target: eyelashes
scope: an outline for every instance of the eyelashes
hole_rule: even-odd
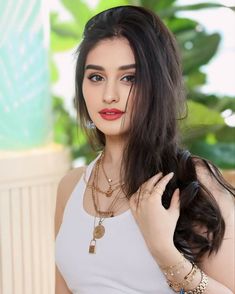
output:
[[[88,76],[89,77],[87,78],[93,82],[97,82],[102,81],[103,78],[99,75],[95,74],[92,74]]]
[[[92,74],[88,76],[88,79],[95,83],[99,82],[105,79],[100,75],[96,74]],[[127,75],[123,77],[122,78],[121,80],[128,83],[132,84],[135,83],[135,75]]]
[[[128,82],[129,82],[133,84],[134,82],[135,84],[135,75],[128,75],[122,78],[125,79],[126,77],[127,81]]]

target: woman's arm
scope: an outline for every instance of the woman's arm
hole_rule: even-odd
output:
[[[56,281],[55,290],[55,294],[72,294],[69,290],[66,283],[65,282],[57,267],[56,268]]]
[[[166,186],[172,176],[169,174],[162,178],[159,173],[142,185],[141,189],[143,193],[140,192],[142,197],[139,206],[136,196],[130,198],[130,207],[150,251],[156,261],[161,267],[172,266],[179,264],[182,259],[180,252],[176,248],[173,243],[173,236],[175,228],[179,215],[179,192],[176,190],[172,198],[169,209],[165,209],[161,203],[161,197]],[[199,267],[204,270],[208,277],[208,284],[203,294],[232,294],[234,290],[234,220],[234,199],[210,176],[210,181],[200,169],[198,172],[200,181],[210,190],[215,197],[221,210],[223,216],[225,220],[226,228],[225,237],[218,253],[210,256],[205,257]],[[181,283],[190,271],[192,267],[189,261],[185,262],[184,267],[180,268],[180,273],[176,273],[173,277],[169,276],[172,282],[177,283]],[[200,283],[201,277],[200,271],[197,271],[191,284],[187,285],[186,290],[194,289]],[[147,191],[153,191],[151,194]]]
[[[57,191],[56,209],[55,214],[55,237],[56,237],[59,231],[62,221],[64,210],[67,202],[71,194],[74,187],[80,178],[84,170],[84,168],[78,168],[71,171],[65,176],[62,178],[58,186]],[[56,266],[55,288],[55,294],[73,294],[69,290],[65,281],[62,276],[57,267]]]
[[[214,278],[215,280],[224,285],[228,288],[235,294],[235,249],[234,251],[235,243],[235,204],[234,197],[217,182],[213,177],[205,168],[198,165],[196,168],[198,178],[202,184],[208,188],[216,200],[220,208],[223,217],[225,222],[225,233],[222,244],[218,252],[214,253],[210,256],[205,256],[202,261],[200,265],[201,269],[205,271],[209,276]]]

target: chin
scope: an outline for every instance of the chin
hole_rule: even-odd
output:
[[[127,132],[127,130],[123,129],[124,130],[120,130],[120,127],[110,127],[104,128],[104,126],[101,127],[97,126],[98,129],[106,136],[111,136],[109,137],[116,136],[122,136],[126,134]]]

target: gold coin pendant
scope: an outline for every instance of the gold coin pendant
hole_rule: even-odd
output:
[[[100,224],[101,225],[97,225],[94,229],[94,233],[93,234],[95,239],[99,239],[103,237],[105,233],[105,230],[104,226]]]

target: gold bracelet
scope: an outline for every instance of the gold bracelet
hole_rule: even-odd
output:
[[[190,271],[184,278],[184,280],[187,280],[192,274],[196,266],[192,261],[191,263],[192,267]]]
[[[190,272],[184,277],[183,287],[184,285],[184,287],[187,286],[193,281],[194,277],[199,269],[196,264],[192,263],[192,268]]]
[[[169,286],[173,291],[178,292],[182,289],[188,288],[188,284],[189,286],[192,282],[194,278],[194,277],[198,271],[202,272],[201,271],[197,266],[196,264],[192,263],[192,268],[188,274],[184,277],[183,281],[179,282],[175,282],[167,280],[167,282]]]
[[[184,278],[185,279],[181,282],[175,282],[167,280],[167,282],[169,286],[174,292],[178,292],[187,287],[191,284],[194,278],[195,274],[200,270],[198,268],[194,263],[192,271],[191,269],[188,275],[187,273],[186,279]]]
[[[181,269],[185,268],[185,264],[187,260],[186,259],[182,253],[181,252],[182,257],[180,261],[176,264],[175,265],[167,266],[164,267],[160,266],[162,270],[166,277],[171,276],[171,277],[175,276],[176,273],[179,274]]]
[[[187,294],[203,294],[206,289],[206,288],[208,284],[208,278],[206,274],[201,270],[200,269],[201,275],[201,280],[198,286],[195,288],[186,292],[183,293]]]

